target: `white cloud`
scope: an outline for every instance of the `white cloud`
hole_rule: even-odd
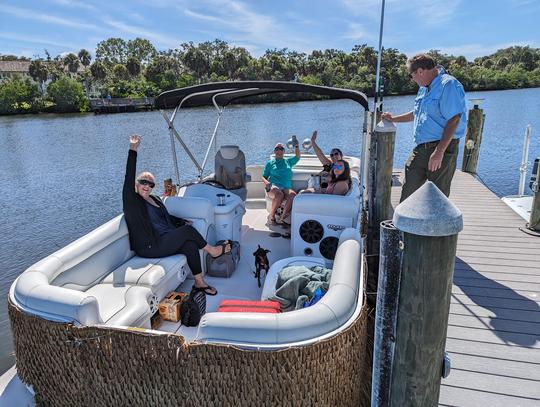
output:
[[[513,46],[526,46],[528,45],[532,47],[536,46],[536,42],[531,40],[532,41],[517,41],[494,44],[489,45],[477,43],[466,44],[457,46],[437,46],[430,48],[439,50],[443,53],[456,56],[464,55],[469,62],[480,56],[486,56],[496,52],[497,50]],[[409,57],[420,52],[425,52],[430,50],[428,49],[422,49],[412,52],[405,52]]]
[[[385,16],[391,14],[396,16],[407,14],[418,16],[425,25],[435,25],[449,20],[454,16],[462,0],[410,0],[406,1],[400,0],[387,0],[385,3]],[[382,0],[342,0],[342,4],[354,15],[363,16],[373,19],[380,19]]]
[[[300,33],[294,32],[286,26],[272,17],[264,14],[255,12],[243,2],[236,0],[205,0],[199,2],[187,9],[183,10],[184,14],[191,18],[214,24],[213,31],[219,31],[219,36],[228,41],[235,43],[244,43],[247,50],[258,50],[272,48],[288,48],[299,51],[306,51],[311,49],[312,40],[305,39]]]
[[[63,42],[57,41],[52,40],[41,37],[30,36],[15,34],[10,33],[0,32],[0,38],[2,38],[13,41],[24,42],[35,44],[40,44],[59,47],[73,49],[77,49],[77,46]]]
[[[372,37],[372,35],[368,33],[364,26],[364,25],[356,23],[348,23],[348,29],[342,36],[342,38],[356,40],[365,40]]]
[[[179,46],[182,41],[180,39],[176,39],[170,35],[166,35],[147,30],[147,29],[129,24],[110,18],[106,18],[102,21],[109,26],[123,33],[130,34],[139,37],[148,39],[155,42],[158,47],[161,46],[169,48],[175,48]]]
[[[85,10],[95,12],[99,11],[98,8],[92,5],[87,3],[88,2],[69,0],[48,0],[53,3],[58,4],[58,5],[70,8],[76,8]]]
[[[3,5],[0,8],[0,13],[6,13],[21,18],[45,22],[46,23],[80,29],[99,30],[101,28],[95,25],[77,21],[71,18],[64,18],[28,9]]]

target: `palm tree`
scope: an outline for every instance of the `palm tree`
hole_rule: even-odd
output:
[[[39,84],[43,93],[43,86],[45,82],[48,78],[49,72],[46,64],[39,60],[35,60],[30,63],[29,69],[29,73],[32,78]]]
[[[63,61],[65,67],[66,65],[67,67],[69,72],[72,74],[76,73],[79,67],[80,62],[76,54],[71,53],[67,55],[66,56]]]
[[[103,63],[96,61],[90,66],[90,70],[93,78],[97,81],[101,81],[105,79],[107,75],[107,72],[105,67]]]
[[[85,49],[81,49],[78,54],[78,57],[80,61],[84,67],[88,67],[90,65],[91,61],[91,56],[90,52]]]
[[[126,63],[126,67],[130,75],[130,76],[134,77],[139,75],[141,71],[141,65],[137,59],[133,57],[130,57]]]

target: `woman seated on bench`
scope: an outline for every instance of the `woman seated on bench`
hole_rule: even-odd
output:
[[[141,135],[131,135],[123,192],[123,211],[128,228],[131,249],[140,257],[151,258],[159,258],[177,254],[184,254],[195,280],[194,287],[199,290],[209,295],[217,295],[217,290],[209,285],[204,281],[199,253],[200,248],[204,250],[213,257],[217,257],[231,250],[231,244],[226,242],[221,246],[210,246],[190,222],[173,216],[169,214],[161,199],[150,193],[155,185],[155,178],[150,172],[142,172],[135,178],[136,169],[137,151],[141,141]]]
[[[330,176],[331,177],[326,187],[316,189],[311,187],[300,191],[300,194],[309,193],[314,193],[338,195],[346,195],[350,188],[352,182],[350,174],[350,167],[348,162],[342,159],[340,159],[331,165]]]
[[[351,186],[350,166],[348,162],[342,159],[332,164],[332,168],[330,173],[331,177],[327,187],[321,189],[321,193],[327,194],[340,195],[346,195],[349,190]]]
[[[288,225],[289,223],[284,220],[288,217],[291,211],[293,200],[296,194],[292,187],[292,169],[298,162],[301,156],[298,142],[295,136],[293,136],[293,146],[295,149],[295,156],[284,159],[285,146],[281,143],[276,144],[274,150],[275,158],[268,161],[265,166],[262,177],[268,195],[272,200],[272,205],[270,214],[268,218],[268,225],[276,225],[275,215],[284,198],[287,199],[281,218],[281,222]]]

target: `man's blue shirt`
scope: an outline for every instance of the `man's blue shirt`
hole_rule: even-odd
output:
[[[444,129],[449,119],[460,113],[461,115],[460,120],[453,138],[460,138],[464,136],[466,127],[466,109],[464,88],[458,80],[441,69],[430,85],[429,87],[421,87],[418,91],[414,107],[414,140],[416,144],[420,144],[435,141],[442,139]]]

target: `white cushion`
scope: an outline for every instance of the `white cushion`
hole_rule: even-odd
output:
[[[149,324],[150,315],[152,315],[153,295],[150,289],[146,287],[130,286],[115,286],[111,284],[98,284],[86,291],[87,295],[91,296],[97,299],[99,306],[99,315],[101,320],[105,323],[113,325],[136,326],[145,326]]]
[[[174,289],[184,281],[187,273],[185,266],[186,264],[186,257],[181,254],[160,258],[153,259],[135,256],[117,268],[104,278],[102,283],[107,284],[112,284],[116,286],[129,285],[137,285],[149,287],[156,296],[161,300],[166,294]]]

